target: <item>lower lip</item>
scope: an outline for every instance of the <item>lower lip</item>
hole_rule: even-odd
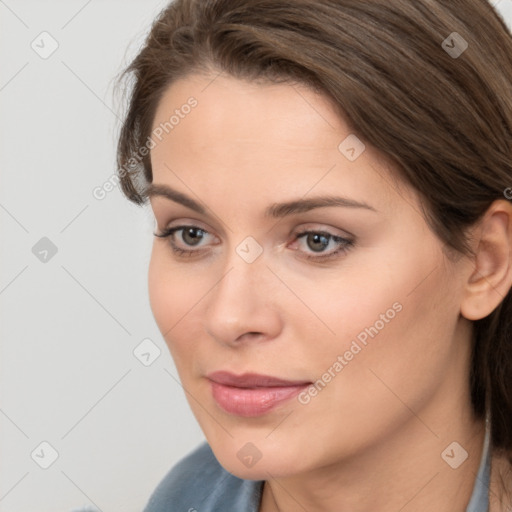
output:
[[[294,397],[309,386],[309,384],[292,386],[269,387],[253,388],[241,388],[224,385],[211,381],[212,391],[213,397],[219,406],[225,411],[231,414],[246,417],[253,417],[262,415],[268,412],[284,402]]]

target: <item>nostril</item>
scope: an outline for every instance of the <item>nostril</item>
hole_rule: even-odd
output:
[[[243,341],[246,337],[251,338],[256,338],[264,335],[260,332],[247,332],[238,337],[237,341]]]

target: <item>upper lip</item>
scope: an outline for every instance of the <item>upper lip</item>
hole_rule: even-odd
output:
[[[271,376],[252,373],[246,373],[239,375],[225,371],[217,371],[207,375],[207,378],[216,383],[228,386],[243,388],[268,387],[281,387],[296,386],[310,384],[310,382],[303,380],[299,381],[295,380],[287,380]]]

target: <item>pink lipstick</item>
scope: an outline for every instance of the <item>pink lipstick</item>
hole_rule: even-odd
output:
[[[228,413],[245,417],[253,417],[263,415],[284,402],[294,397],[312,383],[307,381],[290,381],[269,376],[250,373],[239,375],[224,371],[220,371],[206,375],[211,383],[212,395],[219,406]]]

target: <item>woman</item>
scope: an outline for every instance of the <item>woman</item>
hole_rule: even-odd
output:
[[[132,202],[151,205],[155,218],[155,237],[149,271],[151,309],[174,360],[192,410],[208,441],[173,468],[152,495],[145,512],[182,511],[399,511],[511,511],[512,451],[512,180],[512,38],[502,20],[485,0],[368,0],[176,0],[157,17],[143,48],[124,74],[133,79],[129,109],[120,134],[118,160],[122,190]]]

